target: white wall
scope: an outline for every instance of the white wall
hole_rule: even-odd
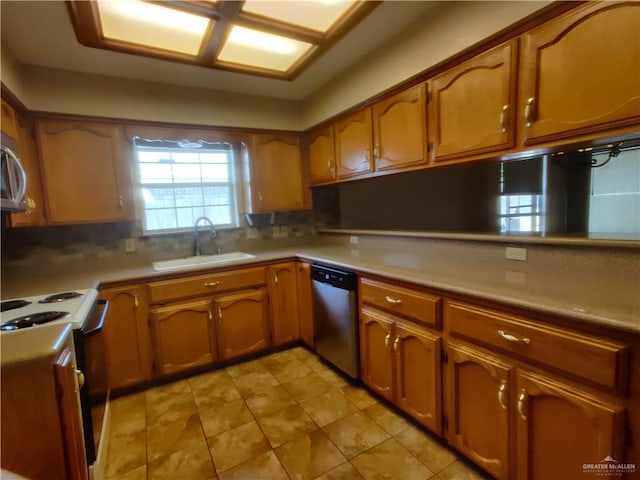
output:
[[[549,4],[549,1],[527,1],[451,2],[443,1],[430,9],[409,28],[387,45],[362,60],[312,94],[304,103],[303,124],[308,128],[361,102],[415,75],[503,29]]]

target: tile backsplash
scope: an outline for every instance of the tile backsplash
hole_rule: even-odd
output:
[[[106,260],[122,261],[128,259],[138,261],[155,261],[192,255],[194,246],[193,232],[143,236],[140,221],[108,224],[96,224],[2,229],[2,264],[7,267],[44,265],[51,264],[61,265],[67,262]],[[312,212],[285,212],[275,214],[273,222],[270,214],[251,216],[253,226],[249,226],[245,217],[241,217],[241,227],[218,231],[217,236],[212,240],[204,225],[200,226],[199,236],[203,255],[216,253],[218,247],[223,253],[244,250],[256,251],[294,245],[316,235],[316,221]],[[134,243],[135,251],[127,253],[125,245],[128,239]]]

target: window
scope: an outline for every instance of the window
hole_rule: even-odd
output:
[[[180,142],[188,148],[181,148],[178,143],[155,142],[136,139],[135,149],[137,154],[140,186],[142,191],[143,225],[143,233],[160,233],[192,230],[196,219],[202,216],[208,216],[217,228],[234,227],[238,225],[234,159],[232,146],[226,143]],[[202,148],[192,148],[200,144]]]

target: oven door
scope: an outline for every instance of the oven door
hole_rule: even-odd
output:
[[[85,381],[80,391],[80,395],[86,453],[88,465],[90,466],[95,463],[99,450],[100,442],[103,437],[103,426],[105,414],[110,392],[107,377],[106,352],[104,342],[104,336],[102,331],[109,306],[108,301],[98,300],[82,329],[74,331],[74,344],[76,351],[77,367],[85,376]]]

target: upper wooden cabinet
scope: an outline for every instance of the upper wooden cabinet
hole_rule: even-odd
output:
[[[307,138],[305,147],[307,159],[309,166],[310,182],[312,185],[330,182],[336,179],[336,161],[334,151],[334,126],[330,125],[312,132]]]
[[[299,137],[294,135],[279,134],[254,134],[251,138],[251,145],[248,165],[244,165],[248,183],[245,187],[246,207],[248,213],[264,213],[282,211],[301,210],[309,208],[306,198]]]
[[[129,285],[125,286],[101,289],[100,294],[101,298],[109,301],[109,310],[105,321],[104,332],[107,354],[109,386],[114,390],[137,385],[150,380],[152,376],[151,345],[150,332],[148,323],[149,311],[145,285]]]
[[[48,219],[50,224],[62,224],[110,222],[129,220],[133,218],[132,187],[130,179],[129,153],[125,145],[123,130],[121,126],[97,123],[66,121],[40,121],[37,127],[44,188],[47,203]]]
[[[381,101],[372,107],[374,144],[373,152],[376,171],[381,171],[421,165],[427,163],[427,134],[425,104],[425,87],[423,83]]]
[[[348,178],[367,173],[373,172],[374,168],[372,146],[372,115],[371,108],[365,108],[337,121],[334,128],[335,151],[337,176],[340,179]]]
[[[0,102],[0,125],[2,133],[10,137],[15,140],[18,140],[17,127],[17,122],[15,110],[8,103],[1,99]]]
[[[519,121],[523,131],[523,143],[527,145],[562,139],[637,124],[640,120],[640,45],[638,34],[640,30],[640,2],[588,2],[587,3],[532,30],[523,36],[523,60],[520,96]]]
[[[513,40],[460,64],[435,77],[428,82],[429,94],[429,138],[432,158],[436,161],[448,160],[470,155],[505,149],[514,145],[515,137],[516,70],[517,40]]]
[[[296,268],[295,262],[289,262],[274,264],[269,267],[269,284],[268,282],[271,311],[272,328],[274,345],[279,345],[292,342],[298,340],[300,335],[298,316],[298,302]]]

